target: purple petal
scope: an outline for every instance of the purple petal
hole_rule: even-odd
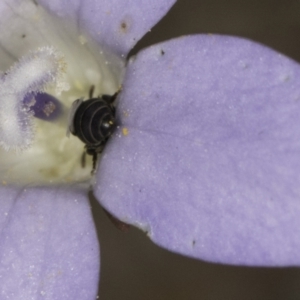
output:
[[[46,0],[39,0],[39,3],[52,13],[65,18],[70,18],[74,20],[78,29],[78,35],[87,32],[92,36],[92,38],[100,44],[107,47],[113,52],[120,55],[126,55],[138,41],[145,34],[165,15],[175,2],[175,0],[160,0],[156,1],[142,0],[132,0],[128,1],[118,0],[86,0],[82,1],[74,0],[69,1],[55,0],[50,1]]]
[[[99,248],[89,205],[85,189],[78,188],[71,186],[62,188],[26,188],[18,190],[14,188],[2,187],[1,192],[1,205],[0,224],[1,228],[0,251],[0,299],[29,299],[74,300],[95,299],[97,291],[99,268]]]
[[[300,265],[300,200],[300,101],[300,69],[297,63],[270,49],[243,39],[213,35],[199,35],[180,38],[148,48],[129,63],[122,92],[119,99],[118,116],[121,126],[106,148],[98,170],[95,194],[103,206],[123,221],[134,224],[145,230],[153,241],[170,250],[194,257],[215,262],[251,265]]]

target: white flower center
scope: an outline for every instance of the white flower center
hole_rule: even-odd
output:
[[[64,60],[66,64],[66,81],[70,87],[68,91],[60,93],[52,85],[44,90],[60,100],[63,105],[63,112],[57,122],[45,121],[30,117],[34,122],[34,132],[30,147],[19,153],[11,150],[0,149],[0,184],[6,185],[13,184],[37,184],[58,183],[89,180],[92,168],[91,158],[88,159],[85,167],[82,166],[81,159],[84,152],[84,144],[75,136],[66,137],[66,133],[68,125],[68,113],[73,101],[79,98],[88,98],[88,92],[91,86],[95,86],[94,97],[103,94],[113,94],[119,89],[124,69],[124,61],[110,53],[106,52],[90,40],[87,34],[83,33],[78,34],[76,24],[68,20],[64,20],[51,16],[40,7],[30,2],[23,3],[13,11],[7,11],[12,16],[5,21],[8,31],[8,36],[0,36],[1,47],[0,52],[0,69],[4,72],[8,71],[8,75],[2,75],[2,85],[4,85],[5,77],[13,73],[8,70],[30,51],[35,51],[41,47],[52,47],[64,56]],[[22,149],[27,147],[32,135],[21,137],[25,126],[22,122],[20,128],[14,125],[6,128],[13,131],[6,131],[8,138],[6,142],[2,142],[6,149]],[[0,119],[0,124],[10,126],[11,122],[5,124],[6,117],[12,122],[17,122],[18,112],[11,104],[9,96],[0,99],[1,110]],[[30,77],[46,76],[51,67],[40,68],[32,64]],[[18,85],[18,91],[25,87],[21,80],[13,79],[14,85]],[[44,88],[33,89],[26,87],[23,96],[32,91],[38,91]],[[56,86],[62,83],[58,76]],[[20,77],[24,76],[23,72],[19,72]],[[9,28],[14,28],[10,35]],[[13,143],[22,145],[16,147]],[[48,63],[52,63],[49,57]],[[29,71],[24,69],[25,74]],[[22,102],[18,101],[20,107]]]

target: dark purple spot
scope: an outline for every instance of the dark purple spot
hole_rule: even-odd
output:
[[[41,93],[33,94],[35,93],[31,93],[26,95],[23,101],[23,102],[29,109],[29,110],[33,112],[35,117],[44,120],[48,121],[52,121],[58,118],[60,115],[62,111],[62,106],[58,99],[46,93]]]

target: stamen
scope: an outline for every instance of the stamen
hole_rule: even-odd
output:
[[[66,64],[61,54],[60,54],[51,47],[44,47],[36,50],[21,58],[8,72],[3,78],[0,78],[0,144],[6,151],[11,149],[19,151],[23,150],[30,146],[34,136],[33,131],[33,123],[32,118],[33,112],[31,112],[28,106],[24,105],[23,100],[27,94],[41,92],[51,83],[54,83],[58,93],[67,88],[67,84],[61,79],[66,69]]]

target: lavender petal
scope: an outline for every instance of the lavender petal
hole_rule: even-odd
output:
[[[99,268],[99,248],[89,204],[85,190],[76,186],[49,188],[42,187],[36,188],[14,188],[6,186],[1,188],[1,199],[0,226],[1,230],[0,249],[0,299],[30,299],[35,300],[42,299],[61,300],[76,299],[85,300],[95,299],[97,291]]]
[[[129,52],[142,36],[146,34],[168,11],[176,1],[174,0],[161,0],[157,1],[139,0],[131,0],[125,2],[121,0],[104,0],[100,1],[96,0],[77,1],[73,0],[69,1],[54,0],[50,1],[46,0],[37,1],[50,12],[60,17],[76,20],[78,28],[79,34],[88,32],[96,42],[117,54],[125,56]]]
[[[245,265],[282,266],[300,264],[300,238],[298,229],[300,225],[300,117],[300,68],[297,63],[266,47],[244,39],[213,35],[198,35],[177,39],[156,45],[145,50],[129,63],[122,91],[119,98],[118,115],[120,127],[105,149],[96,177],[95,195],[104,207],[122,221],[135,225],[146,231],[154,242],[170,250],[189,256],[214,262]]]

